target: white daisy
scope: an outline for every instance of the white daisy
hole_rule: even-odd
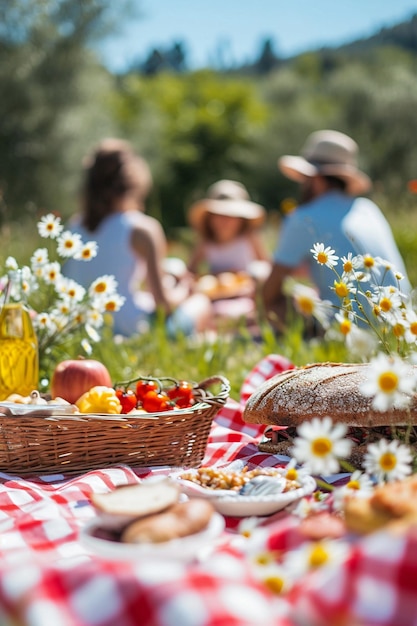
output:
[[[332,493],[333,497],[333,503],[334,509],[339,511],[343,509],[343,504],[346,497],[368,497],[372,493],[374,486],[372,481],[368,474],[356,470],[352,473],[348,482],[344,485],[335,489]]]
[[[86,323],[96,328],[100,328],[103,324],[104,323],[104,319],[101,311],[100,311],[95,308],[91,308],[86,311]]]
[[[86,338],[83,338],[81,341],[81,345],[84,351],[87,355],[91,355],[93,351],[91,345]]]
[[[49,260],[48,254],[48,250],[45,248],[39,248],[35,250],[35,251],[32,255],[30,263],[32,268],[32,269],[37,268],[46,264]]]
[[[113,275],[104,275],[99,277],[94,281],[91,284],[89,288],[89,293],[90,297],[101,296],[106,296],[113,295],[116,291],[117,286],[117,282]]]
[[[291,577],[297,579],[309,572],[316,570],[327,565],[341,563],[347,556],[349,552],[349,543],[334,539],[332,540],[326,540],[306,542],[296,549],[288,551],[284,556],[282,564],[285,571],[288,571]]]
[[[352,292],[357,292],[353,285],[351,281],[342,279],[340,280],[335,280],[331,288],[341,300],[347,299]]]
[[[123,305],[126,299],[125,297],[120,295],[116,293],[107,298],[103,299],[105,300],[104,305],[105,311],[113,313],[119,311],[120,309]]]
[[[5,262],[5,268],[8,270],[17,270],[18,268],[18,264],[15,258],[11,256],[7,257],[7,258]]]
[[[55,261],[56,262],[52,262],[45,264],[42,268],[42,277],[47,284],[56,284],[59,279],[61,275],[61,267],[59,263]]]
[[[275,595],[280,595],[288,592],[294,583],[294,579],[291,578],[289,570],[277,562],[273,553],[264,552],[262,553],[251,555],[249,562],[253,574],[255,578],[263,583],[267,587],[269,591]]]
[[[352,325],[348,334],[346,334],[346,346],[353,357],[358,357],[364,360],[368,360],[376,351],[378,344],[377,337],[369,330],[360,328],[355,325]]]
[[[361,258],[357,256],[353,256],[350,251],[347,256],[342,256],[341,261],[343,270],[343,274],[351,278],[355,276],[355,271],[361,267]]]
[[[44,330],[52,334],[56,330],[56,326],[50,315],[46,312],[41,312],[34,317],[33,321],[35,329]]]
[[[63,229],[60,218],[55,216],[52,213],[42,217],[38,223],[38,231],[41,237],[55,239],[59,236]]]
[[[321,300],[316,291],[309,286],[301,283],[294,283],[291,288],[291,294],[293,298],[295,309],[306,318],[313,317],[319,321],[323,328],[328,328],[330,319],[332,314],[332,306],[330,302],[325,300]]]
[[[303,422],[297,429],[297,436],[294,440],[294,446],[291,451],[293,455],[299,463],[305,463],[305,467],[314,475],[322,474],[326,475],[334,473],[339,470],[339,459],[349,457],[351,450],[352,442],[344,437],[347,431],[347,425],[340,423],[334,424],[329,416],[322,419],[313,418],[311,422]]]
[[[335,251],[329,246],[325,248],[324,243],[315,243],[310,251],[313,255],[314,259],[321,265],[325,265],[330,268],[337,265],[339,257],[335,255]]]
[[[373,397],[372,404],[374,409],[383,412],[394,406],[401,407],[405,407],[409,405],[412,395],[415,390],[417,382],[417,378],[412,366],[404,361],[399,357],[395,355],[387,355],[380,353],[375,358],[371,359],[366,381],[360,385],[360,392],[367,397]]]
[[[76,260],[88,261],[97,256],[98,246],[95,241],[90,241],[83,244],[79,250],[73,255]]]
[[[375,477],[379,482],[401,480],[412,473],[411,465],[412,461],[412,455],[410,450],[407,445],[400,444],[398,440],[389,441],[382,439],[377,443],[369,444],[363,460],[363,465],[368,474]]]
[[[415,344],[417,341],[417,315],[415,311],[411,308],[407,307],[403,313],[406,321],[406,331],[404,337],[405,341],[409,344]]]
[[[75,281],[66,277],[61,276],[59,280],[56,285],[56,290],[59,295],[64,296],[76,302],[81,302],[86,294],[86,289],[79,284]]]
[[[72,233],[71,231],[64,231],[59,237],[57,243],[57,252],[61,257],[65,258],[74,257],[78,254],[82,247],[82,240],[80,235],[76,233]]]
[[[399,313],[400,308],[402,305],[402,301],[399,290],[393,286],[383,287],[377,286],[371,299],[373,303],[376,304],[383,315],[392,314],[394,315]]]

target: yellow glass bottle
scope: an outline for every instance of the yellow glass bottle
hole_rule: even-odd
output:
[[[0,313],[0,400],[5,400],[11,393],[17,393],[26,396],[33,390],[38,389],[39,381],[39,368],[38,345],[36,334],[33,327],[29,311],[22,299],[21,280],[21,274],[20,270],[10,272],[3,306]],[[18,301],[12,301],[12,297]]]

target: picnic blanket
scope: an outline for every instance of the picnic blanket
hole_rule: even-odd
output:
[[[363,539],[348,538],[349,549],[343,561],[308,574],[286,594],[273,594],[255,574],[237,533],[237,519],[226,519],[226,530],[202,559],[191,562],[176,560],[109,560],[91,552],[80,541],[79,530],[96,515],[90,503],[91,492],[107,492],[120,485],[135,483],[148,476],[168,472],[168,468],[139,468],[116,466],[70,477],[59,475],[23,477],[0,473],[0,625],[5,626],[296,626],[403,626],[417,625],[417,531],[395,536],[384,532],[376,533]],[[279,355],[270,355],[258,364],[243,383],[240,400],[230,399],[214,420],[203,465],[223,466],[239,460],[251,467],[271,467],[285,464],[289,459],[259,452],[257,445],[265,427],[243,423],[242,417],[243,406],[255,387],[272,375],[293,366]],[[300,530],[300,518],[281,512],[262,520],[263,541],[265,549],[283,553],[300,548],[305,540]]]

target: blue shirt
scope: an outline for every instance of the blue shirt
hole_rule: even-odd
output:
[[[394,271],[388,271],[382,285],[399,284],[394,275],[395,270],[399,272],[405,277],[400,283],[401,290],[407,294],[411,289],[405,266],[388,223],[381,211],[372,201],[366,198],[354,198],[338,191],[330,191],[299,207],[284,220],[278,243],[272,258],[277,263],[294,269],[303,264],[308,266],[311,277],[319,292],[321,299],[329,300],[339,306],[341,301],[332,289],[336,276],[330,268],[317,263],[310,251],[315,243],[323,243],[325,247],[330,246],[338,257],[346,256],[350,252],[354,254],[368,254],[374,257],[380,257],[391,264]],[[338,272],[342,273],[339,263]]]

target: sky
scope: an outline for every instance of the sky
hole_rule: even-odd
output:
[[[144,59],[153,47],[165,49],[177,41],[184,41],[190,67],[194,69],[218,63],[221,58],[226,65],[239,64],[253,60],[259,53],[262,41],[267,37],[273,39],[275,53],[284,57],[323,46],[339,45],[362,37],[368,37],[384,27],[388,27],[407,19],[417,12],[417,1],[405,0],[135,0],[136,6],[140,8],[140,14],[128,18],[118,34],[110,37],[101,45],[99,53],[104,64],[112,71],[124,71],[135,61]]]

